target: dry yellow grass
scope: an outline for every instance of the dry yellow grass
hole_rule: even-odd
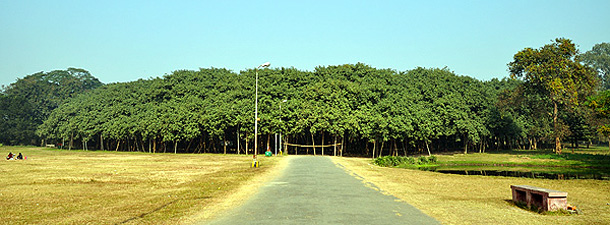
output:
[[[231,207],[223,204],[229,196],[235,196],[240,187],[269,175],[282,159],[261,157],[261,167],[257,169],[250,168],[251,156],[221,155],[119,153],[111,152],[69,151],[50,150],[41,148],[0,147],[0,153],[4,154],[22,152],[28,159],[21,161],[3,160],[0,164],[0,210],[3,218],[0,223],[21,224],[116,224],[120,223],[133,224],[165,224],[188,223],[203,219],[208,219],[224,208]]]
[[[372,165],[370,159],[350,158],[335,158],[333,160],[387,192],[416,207],[445,224],[610,224],[610,181],[590,180],[554,180],[500,177],[470,176],[455,175],[413,170],[396,168],[388,168]],[[543,215],[521,209],[513,205],[511,201],[512,196],[510,186],[514,184],[521,185],[531,185],[568,192],[568,202],[582,209],[583,214],[567,216]]]

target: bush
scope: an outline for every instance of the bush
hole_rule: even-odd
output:
[[[437,162],[437,157],[433,156],[428,157],[422,156],[418,158],[409,157],[395,156],[382,156],[384,157],[379,157],[374,159],[374,164],[384,167],[396,167],[402,165],[424,165]]]
[[[428,164],[429,162],[428,158],[424,156],[420,156],[418,160],[418,164]]]
[[[406,164],[408,164],[412,165],[416,164],[416,162],[415,158],[411,157],[401,157],[403,158],[403,162]]]
[[[396,165],[395,160],[390,156],[385,156],[383,157],[379,157],[374,160],[374,163],[379,166],[388,167],[392,167]]]

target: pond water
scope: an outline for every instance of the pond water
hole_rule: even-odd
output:
[[[572,171],[568,172],[560,171],[541,171],[529,170],[525,171],[519,170],[508,170],[504,167],[501,169],[492,169],[488,167],[483,169],[479,168],[465,168],[462,166],[453,168],[450,166],[441,166],[443,167],[423,168],[419,169],[447,174],[491,176],[520,177],[528,178],[549,179],[569,180],[574,179],[587,179],[606,180],[610,180],[610,171]]]

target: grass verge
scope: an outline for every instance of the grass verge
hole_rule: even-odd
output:
[[[9,151],[15,153],[22,152],[28,160],[11,161],[3,160],[0,166],[0,185],[0,212],[4,213],[1,223],[22,224],[169,224],[189,223],[211,218],[222,209],[229,207],[224,203],[238,192],[241,187],[269,175],[279,165],[282,158],[273,158],[259,157],[262,167],[255,169],[250,168],[251,156],[238,155],[156,154],[94,151],[72,151],[27,147],[0,147],[0,153],[7,155]]]
[[[446,174],[424,171],[395,168],[380,167],[373,165],[371,159],[351,158],[340,158],[334,157],[333,160],[389,193],[414,206],[445,224],[606,224],[610,223],[610,181],[592,180],[555,180],[503,177],[469,176]],[[583,211],[582,215],[565,216],[561,215],[544,215],[519,208],[512,203],[512,197],[510,185],[529,185],[564,191],[568,192],[568,202],[578,207]]]

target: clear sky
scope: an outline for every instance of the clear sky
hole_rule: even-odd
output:
[[[161,76],[180,69],[227,68],[237,72],[270,61],[272,67],[291,67],[312,71],[317,66],[363,63],[379,68],[390,68],[402,71],[419,67],[447,67],[456,73],[486,80],[508,76],[507,64],[515,53],[527,47],[539,48],[557,37],[571,38],[583,53],[597,43],[610,42],[610,0],[501,1],[497,0],[465,1],[382,1],[335,1],[331,0],[311,1],[147,1],[124,0],[114,1],[84,0],[60,1],[0,0],[0,85],[6,85],[32,73],[73,67],[86,69],[104,83],[121,82]]]

